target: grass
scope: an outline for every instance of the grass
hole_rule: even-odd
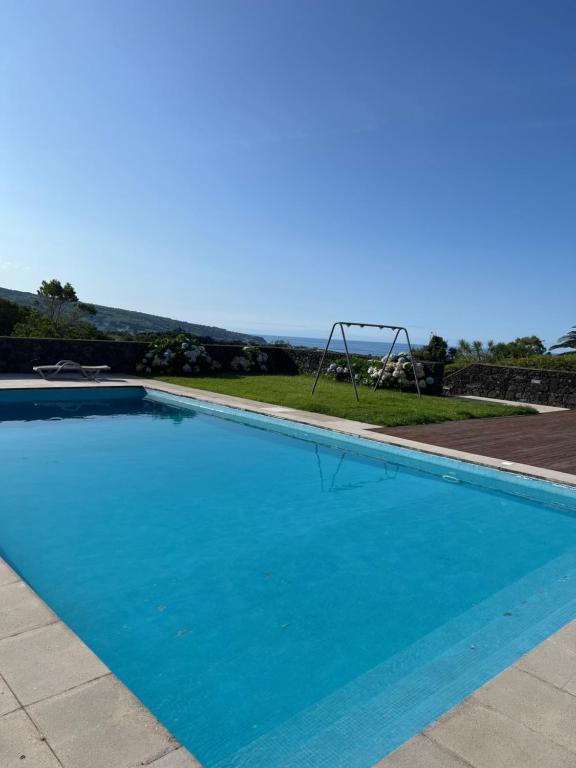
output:
[[[311,395],[313,376],[303,376],[221,374],[207,377],[157,377],[162,381],[223,394],[330,415],[382,426],[398,426],[507,415],[534,413],[534,409],[524,406],[512,407],[486,404],[443,397],[425,396],[419,399],[416,394],[389,390],[373,391],[366,387],[360,387],[360,402],[356,403],[350,384],[321,379],[315,395]]]

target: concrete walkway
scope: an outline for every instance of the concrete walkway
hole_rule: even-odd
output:
[[[56,615],[5,563],[0,564],[0,768],[134,768],[141,765],[156,768],[201,768],[199,764]],[[576,622],[572,622],[395,752],[378,763],[378,768],[576,768]],[[342,432],[502,469],[502,461],[375,433],[372,425],[130,377],[98,383],[65,381],[47,382],[31,377],[0,377],[0,389],[143,385],[180,395],[197,398]],[[517,464],[509,470],[576,486],[576,476]]]
[[[136,765],[154,768],[199,768],[199,764],[89,649],[0,558],[0,768],[131,768]]]
[[[576,764],[576,622],[572,622],[464,701],[435,723],[378,764],[378,768],[574,768]]]

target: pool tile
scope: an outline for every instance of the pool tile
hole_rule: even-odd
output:
[[[150,763],[177,747],[178,743],[138,700],[114,676],[110,675],[29,706],[28,711],[59,757],[65,768],[127,768]]]
[[[412,739],[376,765],[374,768],[470,768],[470,764],[462,760],[435,742],[422,735],[418,735]]]
[[[576,752],[576,697],[522,671],[512,667],[473,694],[480,702],[497,710],[508,717],[520,722],[529,728]]]
[[[62,692],[109,673],[107,668],[87,647],[77,636],[62,623],[58,622],[5,639],[0,641],[0,670],[20,700],[25,705]]]
[[[0,587],[0,604],[2,608],[0,615],[0,639],[51,623],[56,621],[56,617],[43,601],[38,598],[27,585],[19,581]]]
[[[15,697],[4,680],[0,676],[0,716],[13,711],[19,708],[20,704]]]
[[[182,747],[171,752],[157,760],[148,764],[148,768],[203,768],[200,764],[186,749]]]
[[[540,734],[500,713],[484,706],[472,697],[452,711],[435,725],[428,729],[427,733],[432,739],[456,754],[475,768],[574,768],[576,761],[574,753],[546,738]]]
[[[0,717],[0,767],[5,768],[60,768],[60,764],[23,709]]]

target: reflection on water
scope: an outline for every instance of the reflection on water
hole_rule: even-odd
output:
[[[321,447],[316,443],[315,453],[320,481],[320,488],[323,493],[335,493],[354,490],[373,484],[378,484],[390,480],[395,480],[398,472],[398,465],[394,463],[385,461],[378,462],[382,469],[378,476],[363,480],[358,479],[347,481],[344,476],[345,472],[345,460],[352,458],[349,453],[342,452],[334,468],[334,455],[323,454]]]
[[[197,416],[196,412],[190,409],[177,409],[144,399],[136,399],[90,400],[75,400],[67,401],[59,400],[36,402],[24,402],[0,403],[0,427],[2,422],[25,422],[72,419],[108,418],[124,416],[139,416],[144,415],[154,419],[167,419],[177,424]]]

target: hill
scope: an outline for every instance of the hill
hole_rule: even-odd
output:
[[[96,315],[90,317],[90,321],[104,332],[132,333],[169,331],[179,328],[186,332],[199,336],[207,336],[219,341],[240,341],[244,340],[254,343],[266,343],[262,337],[231,331],[226,329],[187,322],[141,312],[98,305],[94,305],[97,311]],[[34,294],[0,287],[0,297],[31,308],[38,308],[36,304],[38,297]]]

